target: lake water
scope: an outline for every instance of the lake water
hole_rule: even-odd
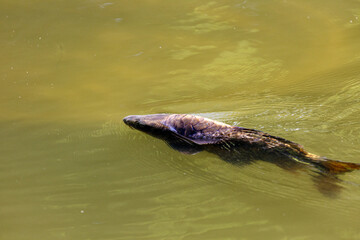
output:
[[[303,1],[299,0],[171,1],[152,0],[142,1],[114,1],[90,0],[56,1],[34,0],[25,1],[0,0],[0,41],[2,52],[0,56],[0,162],[0,240],[41,239],[105,239],[138,240],[243,239],[360,239],[360,171],[344,174],[338,184],[341,191],[331,196],[319,193],[309,172],[289,172],[268,163],[260,162],[244,167],[233,166],[208,153],[185,155],[171,149],[162,141],[133,130],[123,124],[122,118],[129,114],[184,113],[197,114],[234,125],[261,130],[300,143],[310,152],[333,159],[360,163],[360,4],[358,0]]]

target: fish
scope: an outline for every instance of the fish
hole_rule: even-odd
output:
[[[124,118],[123,120],[125,124],[132,128],[146,133],[152,136],[163,140],[172,148],[182,153],[189,154],[195,154],[202,151],[206,151],[216,155],[225,161],[240,166],[251,164],[259,160],[272,163],[283,169],[290,171],[294,171],[307,168],[317,172],[314,176],[314,182],[322,193],[326,195],[332,195],[337,194],[340,190],[338,175],[360,169],[360,164],[356,163],[333,160],[306,151],[302,145],[258,130],[229,125],[225,123],[199,116],[187,114],[151,114],[149,115],[131,115]]]

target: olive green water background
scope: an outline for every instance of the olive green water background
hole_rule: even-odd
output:
[[[277,1],[253,0],[227,1],[112,1],[90,0],[58,1],[32,0],[26,1],[0,0],[0,213],[0,240],[47,239],[140,239],[232,239],[360,239],[360,171],[341,176],[342,191],[334,197],[325,196],[316,189],[309,172],[289,172],[270,164],[263,162],[240,168],[228,164],[211,154],[184,155],[170,148],[163,142],[129,128],[122,123],[122,118],[129,114],[182,113],[197,114],[234,125],[257,129],[300,143],[311,152],[331,158],[360,163],[360,2],[355,0]]]

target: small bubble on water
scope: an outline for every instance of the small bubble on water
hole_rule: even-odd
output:
[[[144,52],[141,51],[133,55],[135,57],[142,55]]]
[[[42,40],[42,37],[41,36],[37,39]]]
[[[109,2],[105,3],[99,5],[100,8],[104,8],[108,6],[113,5],[113,3]]]
[[[311,17],[309,16],[305,17],[309,20]]]
[[[349,21],[352,25],[353,21],[352,20]]]
[[[81,210],[80,213],[83,214],[84,212],[84,210]]]
[[[121,22],[123,19],[124,18],[115,18],[115,22]]]

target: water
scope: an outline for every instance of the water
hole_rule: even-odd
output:
[[[340,177],[342,190],[336,197],[325,196],[317,190],[308,172],[288,172],[270,164],[260,163],[241,168],[232,166],[209,154],[185,155],[170,149],[165,143],[124,126],[121,119],[129,114],[174,113],[193,113],[231,124],[261,130],[300,143],[311,152],[331,158],[360,163],[360,44],[360,1],[193,1],[189,2],[143,1],[18,1],[0,0],[0,41],[2,52],[0,59],[0,146],[1,158],[0,239],[360,239],[359,221],[360,172],[353,172]]]

